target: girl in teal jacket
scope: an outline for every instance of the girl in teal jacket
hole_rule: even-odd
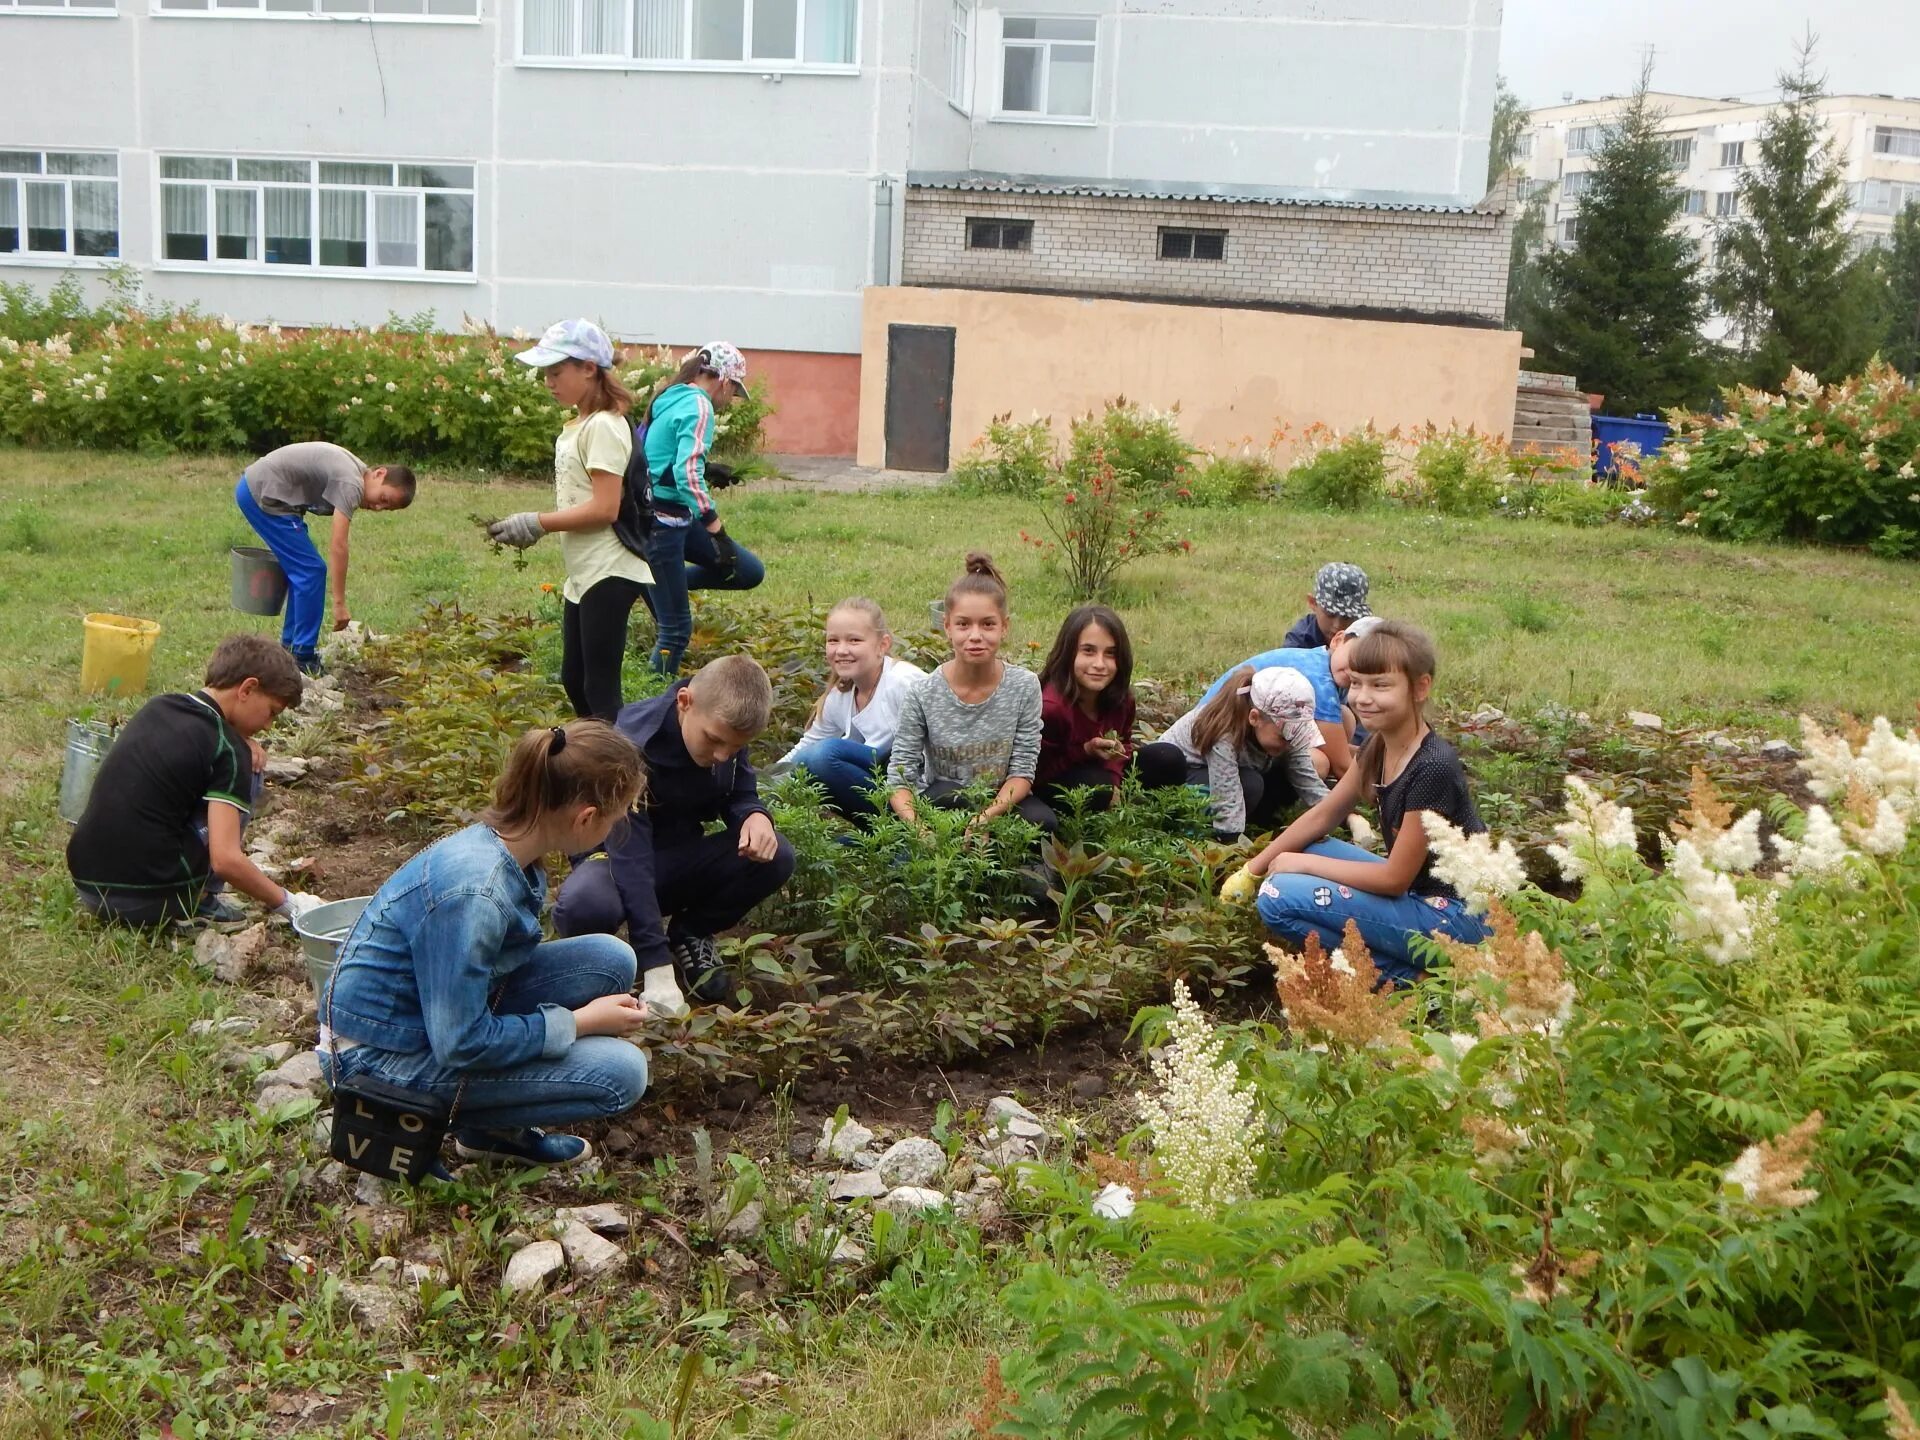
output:
[[[658,632],[651,662],[659,673],[676,674],[693,628],[688,592],[694,589],[750,590],[762,582],[766,568],[755,555],[729,538],[716,512],[707,483],[707,462],[718,418],[745,389],[746,363],[739,350],[728,342],[713,342],[690,354],[670,383],[656,397],[649,412],[645,449],[652,486],[654,523],[645,546],[654,581],[649,594]]]

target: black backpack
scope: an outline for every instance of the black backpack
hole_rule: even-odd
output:
[[[647,537],[654,524],[651,477],[645,450],[647,418],[641,417],[633,420],[633,437],[632,452],[624,474],[619,509],[611,527],[615,536],[623,546],[636,556],[645,557]]]

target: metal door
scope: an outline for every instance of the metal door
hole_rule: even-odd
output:
[[[951,433],[951,410],[956,331],[951,327],[895,324],[888,327],[888,360],[885,420],[885,465],[891,469],[943,473],[948,467]]]

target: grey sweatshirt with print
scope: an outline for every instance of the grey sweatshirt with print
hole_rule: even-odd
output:
[[[1202,755],[1193,741],[1192,732],[1202,706],[1183,714],[1159,739],[1178,748],[1191,766],[1205,764],[1214,811],[1214,827],[1220,834],[1244,834],[1246,823],[1246,803],[1239,772],[1242,765],[1265,773],[1276,768],[1283,770],[1302,803],[1312,807],[1329,792],[1314,767],[1310,754],[1289,748],[1282,756],[1271,756],[1250,743],[1237,751],[1223,738]]]
[[[1007,663],[999,686],[983,701],[970,705],[957,697],[939,668],[912,686],[902,701],[888,769],[888,785],[924,790],[943,780],[962,785],[985,779],[997,785],[1009,777],[1034,778],[1041,736],[1041,688],[1037,676],[1023,668]]]

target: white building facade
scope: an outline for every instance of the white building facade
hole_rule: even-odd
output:
[[[443,329],[471,316],[506,331],[585,313],[626,341],[686,344],[724,335],[763,359],[790,431],[775,442],[827,454],[851,451],[865,287],[900,280],[909,173],[1055,178],[1470,208],[1482,195],[1498,49],[1501,0],[1053,0],[1004,8],[942,0],[0,0],[0,279],[51,281],[50,271],[130,266],[157,299],[287,325],[355,325],[430,311]]]

